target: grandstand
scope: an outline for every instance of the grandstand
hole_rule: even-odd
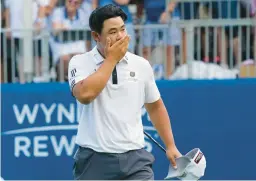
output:
[[[208,1],[194,1],[180,0],[172,7],[172,2],[167,0],[153,9],[147,1],[134,0],[125,6],[130,18],[128,33],[133,35],[131,51],[146,58],[150,61],[155,71],[156,79],[182,79],[193,78],[198,79],[250,77],[255,77],[255,14],[255,0],[238,0],[222,1],[218,0]],[[1,44],[1,52],[2,82],[39,82],[66,81],[65,66],[73,55],[91,50],[95,44],[90,34],[88,19],[91,11],[98,6],[103,5],[97,0],[83,0],[76,8],[81,14],[79,21],[72,26],[57,9],[71,6],[68,0],[25,0],[22,4],[9,0],[1,0],[2,5]],[[164,13],[165,10],[170,12],[167,17]],[[213,72],[208,74],[203,72]],[[164,7],[171,7],[170,9]]]

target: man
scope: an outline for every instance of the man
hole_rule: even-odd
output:
[[[23,16],[24,2],[22,1],[9,0],[5,0],[6,12],[6,28],[12,29],[12,31],[7,33],[7,38],[9,39],[14,38],[14,51],[15,49],[14,55],[15,61],[18,61],[18,75],[20,83],[25,83],[24,70],[23,52],[23,42],[24,36],[23,32],[25,24]],[[45,26],[45,9],[48,4],[48,0],[32,0],[32,15],[33,27],[36,33],[33,37],[33,54],[36,59],[35,64],[35,73],[36,75],[35,80],[42,82],[48,81],[47,72],[42,72],[42,50],[41,46],[42,42],[42,35],[40,32]]]
[[[75,179],[104,180],[124,179],[128,180],[135,179],[154,179],[152,168],[154,157],[144,149],[144,142],[143,127],[141,117],[141,109],[144,104],[155,127],[166,146],[166,153],[174,167],[176,167],[175,158],[182,156],[175,145],[168,115],[154,80],[153,72],[148,61],[127,51],[130,39],[126,32],[125,26],[126,14],[117,6],[110,4],[93,11],[89,19],[89,23],[93,37],[97,45],[93,50],[84,54],[74,56],[69,63],[69,82],[72,93],[77,100],[78,108],[78,119],[79,123],[76,143],[80,146],[74,157],[75,161],[73,173]]]
[[[90,40],[81,40],[78,36],[78,32],[75,36],[75,39],[71,39],[71,32],[69,35],[68,40],[64,41],[60,38],[53,37],[55,41],[52,43],[53,51],[54,63],[56,67],[57,71],[57,80],[60,81],[67,80],[68,70],[68,66],[70,58],[74,55],[79,54],[86,52],[89,47],[90,42],[87,42]],[[82,28],[88,25],[89,14],[86,19],[86,15],[80,7],[81,3],[81,0],[65,0],[65,5],[54,9],[52,17],[52,27],[54,31],[55,29],[54,36],[59,34],[64,36],[63,30],[69,30]]]
[[[181,32],[179,28],[175,26],[171,25],[170,28],[145,28],[143,31],[143,36],[141,37],[143,41],[143,56],[145,59],[149,59],[152,48],[161,44],[161,41],[167,47],[166,52],[166,76],[169,77],[173,74],[174,68],[175,63],[173,59],[174,55],[173,54],[175,47],[180,45],[181,39]],[[144,4],[146,17],[146,21],[145,24],[147,25],[151,24],[152,25],[156,25],[160,23],[165,24],[169,23],[170,20],[174,21],[178,21],[180,18],[180,13],[178,8],[176,8],[176,2],[170,2],[166,8],[166,0],[144,0]]]
[[[191,20],[198,19],[198,11],[200,3],[201,2],[197,2],[193,1],[195,2],[179,2],[177,5],[178,10],[179,8],[180,14],[180,19],[183,20],[187,20],[187,21]],[[182,55],[183,55],[181,60],[182,62],[182,64],[186,64],[188,60],[187,59],[187,34],[184,28],[182,30],[182,49]]]

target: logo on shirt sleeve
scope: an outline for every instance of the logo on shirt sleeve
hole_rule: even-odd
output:
[[[71,77],[75,77],[76,76],[76,72],[77,72],[75,67],[72,71],[71,69]]]

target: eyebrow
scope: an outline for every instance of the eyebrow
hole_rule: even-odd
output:
[[[108,32],[118,29],[116,28],[111,28]],[[125,25],[124,23],[121,27],[121,29],[125,27]]]

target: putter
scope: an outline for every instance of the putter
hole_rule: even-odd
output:
[[[161,145],[151,136],[146,132],[144,130],[144,134],[153,142],[163,151],[166,153],[166,152],[165,148]]]

